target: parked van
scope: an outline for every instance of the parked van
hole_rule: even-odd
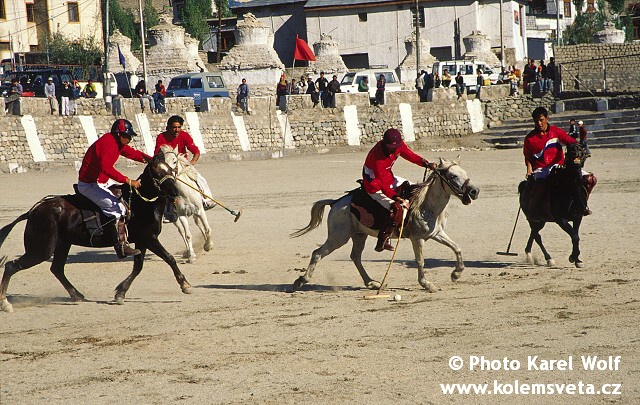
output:
[[[218,97],[231,97],[222,77],[219,73],[205,72],[198,73],[189,73],[180,75],[172,78],[167,88],[167,97],[193,97],[196,110],[200,109],[201,102],[203,98]]]
[[[477,81],[477,70],[478,68],[482,70],[485,83],[495,84],[498,79],[498,72],[494,72],[494,70],[485,63],[480,61],[468,61],[459,60],[455,61],[438,61],[433,64],[431,73],[435,76],[436,71],[442,79],[444,69],[447,69],[452,78],[450,87],[455,87],[455,78],[458,72],[461,72],[464,79],[464,82],[468,93],[475,93]]]
[[[346,73],[341,80],[341,91],[348,93],[358,93],[358,84],[364,77],[368,77],[370,99],[375,99],[375,94],[377,89],[376,84],[379,77],[382,73],[386,79],[385,92],[398,91],[402,89],[401,84],[394,70],[392,69],[368,69],[359,71]]]

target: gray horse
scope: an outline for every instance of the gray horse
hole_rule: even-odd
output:
[[[418,268],[418,283],[429,292],[436,292],[436,286],[426,279],[424,267],[424,241],[432,239],[452,249],[456,256],[456,266],[451,275],[452,282],[459,279],[464,268],[460,247],[444,232],[447,216],[446,208],[452,196],[457,196],[466,206],[479,197],[479,188],[473,185],[464,169],[455,161],[440,160],[439,165],[419,187],[410,201],[410,206],[402,237],[411,239]],[[299,237],[321,225],[325,205],[332,206],[328,215],[328,237],[324,244],[313,252],[306,273],[294,282],[292,290],[298,290],[310,280],[316,265],[320,260],[352,239],[353,243],[350,257],[357,268],[366,286],[371,289],[380,289],[380,282],[373,280],[367,273],[362,264],[361,257],[368,236],[377,237],[378,231],[367,228],[350,212],[351,193],[336,200],[330,199],[317,201],[311,208],[311,220],[307,226],[291,234],[290,237]]]

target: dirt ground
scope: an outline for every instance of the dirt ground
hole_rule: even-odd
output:
[[[140,277],[133,283],[124,306],[112,305],[113,288],[131,272],[132,260],[118,261],[111,249],[73,248],[67,267],[68,278],[91,302],[73,303],[44,263],[14,275],[8,290],[15,313],[0,313],[0,404],[36,404],[305,403],[313,404],[432,403],[569,403],[640,403],[640,358],[639,239],[640,150],[596,150],[587,165],[600,179],[589,203],[595,214],[585,219],[581,228],[583,270],[568,263],[571,241],[555,224],[548,224],[542,235],[558,267],[525,264],[523,251],[528,233],[527,222],[521,217],[511,246],[517,257],[495,255],[506,249],[518,209],[516,187],[525,170],[520,150],[444,151],[416,150],[427,158],[462,156],[461,164],[481,191],[480,198],[468,207],[452,200],[447,232],[461,247],[467,268],[457,284],[450,281],[454,255],[445,247],[431,241],[425,245],[429,277],[441,290],[430,295],[419,287],[410,243],[402,241],[389,277],[389,291],[402,296],[402,301],[364,300],[367,291],[349,257],[350,243],[319,263],[312,283],[293,295],[284,291],[308,264],[310,252],[326,238],[325,225],[301,238],[290,239],[287,234],[308,224],[311,204],[319,199],[336,198],[355,186],[366,151],[343,151],[262,161],[202,162],[197,166],[211,184],[215,198],[244,213],[238,222],[220,207],[207,213],[215,235],[214,250],[200,253],[195,265],[179,260],[181,269],[194,288],[191,295],[182,294],[168,266],[151,254]],[[70,170],[0,175],[0,225],[7,224],[44,195],[68,193],[77,174]],[[364,253],[364,267],[380,281],[392,253],[375,253],[371,238]],[[492,394],[443,394],[441,384],[488,384]],[[22,253],[23,222],[15,228],[0,250],[11,259]],[[575,384],[573,394],[528,394],[522,384],[568,385]],[[175,226],[168,225],[160,237],[166,247],[180,259],[183,248]],[[415,181],[422,179],[422,169],[400,160],[394,172]],[[581,357],[598,356],[602,370],[585,370]],[[452,369],[453,355],[464,361],[461,371]],[[134,166],[123,171],[134,176],[142,170]],[[553,363],[555,370],[545,371],[551,360],[566,361]],[[484,356],[485,364],[469,367]],[[534,247],[535,257],[543,259],[538,247]]]

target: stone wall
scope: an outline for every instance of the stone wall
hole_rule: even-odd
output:
[[[603,92],[604,83],[603,59],[606,69],[606,86],[608,92],[635,92],[640,91],[640,75],[636,70],[640,63],[640,42],[620,44],[585,44],[570,46],[561,46],[554,49],[556,64],[561,64],[563,88],[564,92],[583,91]],[[574,79],[578,78],[580,84]]]
[[[547,108],[550,112],[556,100],[549,92],[543,98],[534,98],[529,95],[521,96],[508,96],[501,99],[495,99],[484,103],[484,109],[485,121],[488,127],[493,127],[501,124],[502,121],[520,118],[531,118],[531,114],[534,109],[541,106]]]

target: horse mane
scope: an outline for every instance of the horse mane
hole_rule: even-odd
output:
[[[435,180],[436,176],[435,172],[431,172],[429,176],[426,181],[418,185],[415,192],[410,199],[410,206],[409,215],[415,216],[416,215],[421,216],[421,208],[427,199],[427,195],[429,191]]]

